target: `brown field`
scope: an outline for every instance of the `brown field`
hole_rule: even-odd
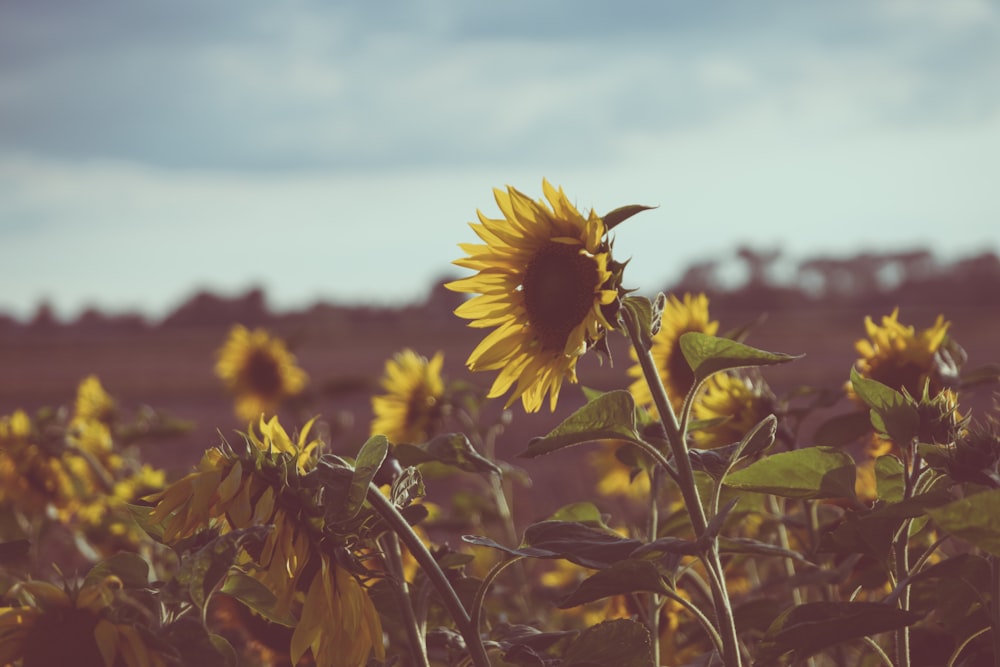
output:
[[[231,324],[262,325],[287,339],[310,377],[315,399],[306,411],[320,415],[330,427],[333,450],[351,456],[367,438],[371,398],[387,357],[405,346],[427,355],[444,350],[446,377],[488,386],[493,374],[469,374],[463,362],[482,334],[450,314],[449,296],[436,290],[426,304],[400,309],[344,308],[322,304],[302,313],[269,314],[258,291],[231,302],[201,293],[157,325],[146,324],[137,318],[106,318],[91,312],[72,325],[52,322],[41,316],[29,324],[0,319],[0,415],[21,407],[30,411],[46,406],[71,405],[77,383],[88,374],[94,373],[128,413],[144,404],[195,424],[188,434],[143,445],[143,457],[177,475],[192,467],[205,449],[243,428],[232,414],[231,402],[213,372],[214,357]],[[856,298],[835,297],[808,298],[798,292],[768,288],[713,295],[711,309],[724,331],[767,316],[750,334],[747,343],[766,350],[806,355],[791,364],[765,369],[764,376],[778,394],[798,385],[842,387],[855,359],[854,342],[864,334],[863,317],[869,314],[878,319],[900,304],[900,320],[924,329],[942,312],[951,322],[951,334],[969,353],[968,369],[1000,361],[998,289],[978,285],[951,300],[920,286]],[[531,437],[545,433],[584,401],[578,387],[564,387],[557,413],[524,414],[518,403],[513,410],[513,421],[498,443],[498,456],[527,470],[535,484],[517,492],[515,513],[519,523],[537,520],[562,504],[587,499],[592,476],[581,456],[583,447],[534,460],[516,459]],[[623,335],[611,334],[614,364],[600,364],[592,354],[581,361],[578,372],[582,385],[604,390],[627,387],[626,370],[630,363]],[[969,397],[977,411],[990,406],[990,388]],[[843,401],[826,414],[850,409]]]

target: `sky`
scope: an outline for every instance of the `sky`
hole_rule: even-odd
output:
[[[944,262],[1000,247],[1000,3],[984,0],[849,0],[828,4],[791,0],[684,2],[389,0],[366,3],[158,0],[0,0],[0,312],[27,318],[43,300],[68,319],[89,307],[161,317],[202,288],[233,296],[261,286],[274,310],[301,309],[321,300],[355,304],[402,305],[423,299],[437,280],[469,274],[451,264],[476,237],[467,225],[478,211],[499,218],[491,189],[510,185],[538,199],[543,177],[563,189],[580,210],[603,213],[627,203],[655,206],[614,230],[615,258],[629,259],[625,285],[653,293],[671,284],[691,262],[732,258],[738,245],[780,250],[789,262],[814,256],[930,249]]]

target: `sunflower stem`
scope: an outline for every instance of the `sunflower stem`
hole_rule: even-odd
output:
[[[409,594],[409,588],[404,575],[401,550],[398,536],[394,531],[390,531],[383,536],[384,546],[384,551],[389,569],[397,583],[393,588],[403,619],[412,657],[417,667],[429,667],[429,660],[426,648],[426,642],[415,614]]]
[[[490,667],[490,663],[477,628],[474,627],[469,614],[437,562],[422,541],[399,511],[381,491],[373,484],[369,484],[367,497],[374,510],[384,519],[407,547],[441,597],[444,604],[464,639],[473,663],[477,667]]]
[[[658,508],[658,498],[662,466],[655,464],[649,472],[650,484],[650,507],[647,537],[651,542],[656,540],[658,536],[659,515]],[[660,650],[659,623],[660,609],[662,602],[659,594],[651,592],[648,599],[649,609],[647,620],[651,635],[651,651],[654,665],[660,665]]]
[[[701,559],[709,571],[709,582],[716,614],[716,621],[723,645],[723,660],[726,667],[741,667],[742,662],[732,609],[726,588],[725,574],[722,568],[717,536],[708,534],[708,521],[695,481],[693,468],[685,437],[669,399],[650,350],[643,345],[639,321],[630,309],[622,308],[622,319],[636,354],[666,435],[676,468],[678,484],[698,541],[704,545]]]

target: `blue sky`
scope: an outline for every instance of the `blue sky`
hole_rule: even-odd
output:
[[[627,203],[657,205],[616,230],[616,257],[631,257],[625,283],[651,293],[667,285],[692,261],[730,257],[739,244],[781,249],[790,260],[815,255],[930,248],[945,260],[1000,247],[1000,4],[984,0],[896,0],[611,3],[588,0],[488,3],[430,0],[365,3],[212,1],[0,0],[0,311],[26,317],[45,298],[66,318],[89,306],[160,316],[202,287],[230,295],[260,285],[278,309],[305,307],[320,299],[397,305],[422,298],[436,279],[464,274],[453,266],[477,209],[496,217],[491,188],[510,184],[537,198],[543,177],[564,188],[578,207],[603,212]]]

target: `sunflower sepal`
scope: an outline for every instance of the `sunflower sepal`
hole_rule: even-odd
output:
[[[641,212],[658,208],[654,206],[633,204],[622,206],[614,209],[605,214],[602,218],[607,231],[609,231],[628,219]]]
[[[663,309],[659,299],[656,306],[646,297],[630,296],[621,300],[621,307],[629,311],[637,323],[639,335],[639,343],[643,350],[649,350],[652,346],[652,339],[659,330]],[[619,324],[624,327],[623,323]]]

